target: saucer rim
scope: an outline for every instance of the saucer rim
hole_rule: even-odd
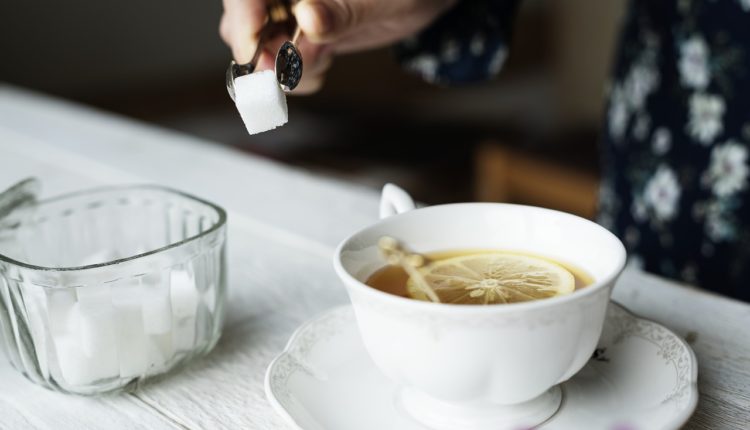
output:
[[[693,349],[687,341],[671,329],[649,318],[643,317],[634,312],[627,307],[616,300],[610,299],[610,303],[617,306],[632,317],[639,320],[644,321],[662,328],[673,335],[678,341],[688,352],[690,356],[691,367],[689,399],[686,407],[683,413],[675,415],[680,418],[675,418],[677,429],[684,427],[695,412],[700,396],[698,388],[698,371],[699,367],[697,357]]]
[[[351,304],[341,304],[328,309],[321,312],[304,322],[296,328],[286,343],[283,349],[268,365],[264,376],[264,389],[266,397],[272,407],[285,421],[296,429],[300,430],[304,430],[286,409],[277,399],[271,386],[271,379],[273,371],[278,362],[288,355],[291,349],[298,339],[305,333],[306,329],[324,319],[335,313],[340,312],[347,308],[351,308]]]
[[[336,306],[322,312],[302,323],[292,334],[282,350],[268,365],[264,377],[264,389],[266,398],[276,412],[284,421],[295,429],[300,430],[305,430],[278,400],[271,385],[272,374],[278,362],[288,355],[291,349],[299,338],[304,334],[309,327],[318,323],[333,314],[341,312],[346,309],[353,309],[352,305],[350,303]],[[690,357],[691,371],[689,383],[689,399],[684,410],[677,412],[674,419],[675,429],[683,428],[695,412],[700,397],[697,383],[698,371],[698,361],[694,351],[684,339],[672,330],[661,324],[651,319],[642,317],[615,300],[610,300],[610,304],[617,306],[631,317],[638,320],[644,321],[662,328],[675,337],[678,341],[688,352]]]

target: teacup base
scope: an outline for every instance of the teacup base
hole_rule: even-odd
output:
[[[523,403],[512,405],[500,405],[488,403],[481,403],[459,404],[438,400],[410,388],[401,389],[397,400],[401,409],[415,420],[431,429],[440,430],[515,430],[521,428],[531,428],[542,424],[554,415],[559,409],[562,402],[562,392],[559,386],[554,386],[538,397]]]

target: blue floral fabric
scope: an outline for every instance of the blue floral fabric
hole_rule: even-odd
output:
[[[628,249],[631,263],[650,271],[750,302],[750,192],[749,181],[750,119],[750,0],[684,0],[668,1],[632,0],[622,27],[610,84],[602,137],[603,178],[600,189],[598,221],[621,238]],[[449,84],[487,78],[498,72],[507,54],[508,30],[518,1],[465,1],[419,36],[407,42],[396,52],[403,63],[430,81]]]
[[[459,2],[450,12],[444,15],[422,33],[405,41],[396,47],[396,58],[408,69],[418,74],[428,82],[445,85],[481,81],[494,77],[501,69],[507,56],[507,43],[510,36],[511,22],[518,5],[518,1],[479,1],[470,0]]]

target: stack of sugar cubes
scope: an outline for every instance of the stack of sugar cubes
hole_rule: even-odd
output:
[[[288,120],[288,114],[285,94],[278,83],[275,73],[269,69],[237,77],[234,81],[235,103],[249,134],[255,134],[270,130],[285,124]]]
[[[106,380],[137,378],[162,373],[178,360],[190,354],[212,335],[202,332],[210,313],[215,312],[215,288],[209,287],[202,292],[192,266],[182,265],[141,276],[122,279],[105,284],[80,287],[45,289],[46,299],[42,302],[45,309],[35,312],[42,317],[31,320],[38,358],[47,362],[46,352],[55,353],[63,388],[76,390]],[[44,336],[44,323],[49,327],[49,336]]]

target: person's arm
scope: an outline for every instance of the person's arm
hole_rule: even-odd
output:
[[[495,76],[501,69],[507,57],[513,17],[514,17],[520,0],[463,0],[419,34],[400,43],[396,48],[396,57],[404,67],[420,75],[428,82],[447,85],[482,81]]]
[[[336,54],[363,50],[390,45],[418,33],[455,4],[457,0],[300,0],[295,6],[293,11],[304,34],[300,44],[300,50],[304,60],[304,71],[301,83],[294,92],[312,92],[317,90],[322,83],[332,56]],[[265,0],[224,0],[224,13],[220,27],[220,33],[225,42],[231,47],[235,60],[241,64],[249,61],[256,43],[258,34],[266,15]],[[271,42],[259,59],[258,70],[272,69],[275,52],[285,38],[279,37]],[[466,0],[470,4],[476,0]]]

